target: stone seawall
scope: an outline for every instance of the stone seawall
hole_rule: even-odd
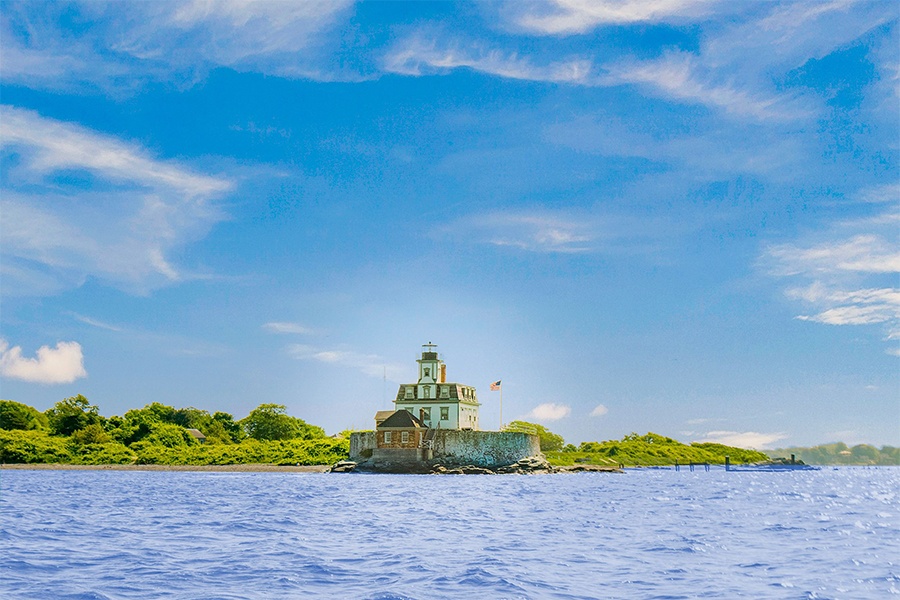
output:
[[[541,455],[539,436],[524,433],[457,430],[437,431],[434,441],[434,458],[448,464],[469,465],[491,468],[513,464],[521,459]]]
[[[350,438],[350,443],[349,458],[353,461],[361,461],[372,456],[372,452],[376,446],[376,439],[374,431],[365,431],[361,432],[352,432]]]
[[[527,433],[456,430],[436,430],[433,442],[433,461],[453,465],[470,465],[488,468],[493,468],[510,465],[524,458],[541,455],[539,437]],[[350,443],[350,461],[361,461],[371,457],[376,445],[374,432],[356,432],[351,434]]]

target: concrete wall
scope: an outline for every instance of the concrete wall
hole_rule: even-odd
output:
[[[514,432],[496,432],[453,430],[438,430],[434,440],[434,458],[449,463],[487,467],[494,467],[508,465],[526,457],[540,455],[540,444],[538,436],[529,434]]]
[[[359,461],[363,459],[362,452],[365,450],[374,450],[376,446],[376,431],[365,431],[363,432],[352,432],[350,438],[350,446],[349,459],[355,461]]]

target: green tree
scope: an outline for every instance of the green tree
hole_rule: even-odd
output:
[[[212,416],[213,420],[221,425],[230,438],[232,442],[237,443],[243,439],[244,435],[242,428],[238,423],[234,421],[234,417],[230,414],[225,412],[217,411]]]
[[[57,403],[45,413],[49,422],[50,429],[53,434],[68,436],[74,432],[89,425],[102,422],[97,406],[90,404],[86,397],[79,395],[67,398]]]
[[[522,421],[513,421],[506,426],[504,431],[514,431],[535,434],[540,438],[540,448],[542,452],[553,451],[558,451],[562,449],[565,443],[563,437],[550,431],[542,425],[530,423]]]
[[[177,425],[166,423],[157,423],[153,428],[151,434],[146,437],[145,441],[153,445],[164,446],[168,448],[174,448],[194,445],[197,441],[187,431],[184,427]]]
[[[71,435],[72,441],[79,445],[98,444],[104,444],[112,441],[111,437],[99,423],[93,423],[83,428],[75,431]]]
[[[325,432],[319,427],[310,425],[301,419],[286,415],[286,406],[278,404],[261,404],[246,417],[239,422],[249,438],[260,440],[314,439],[326,436]]]
[[[49,429],[49,424],[47,416],[30,406],[18,402],[7,400],[0,400],[0,429],[13,430],[45,430]]]

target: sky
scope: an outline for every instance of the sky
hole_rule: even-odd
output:
[[[499,428],[501,395],[488,384],[502,380],[502,421],[538,422],[575,444],[652,431],[678,439],[770,448],[835,442],[900,445],[900,4],[888,1],[745,2],[706,0],[575,0],[464,2],[284,2],[220,0],[55,3],[2,1],[0,12],[0,396],[46,410],[61,399],[82,393],[108,417],[153,402],[245,415],[261,403],[284,404],[288,413],[333,432],[372,427],[374,412],[389,408],[399,384],[415,381],[421,345],[433,342],[447,365],[449,380],[477,387],[483,429]]]

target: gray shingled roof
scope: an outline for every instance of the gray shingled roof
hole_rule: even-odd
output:
[[[379,425],[378,428],[426,428],[423,422],[414,416],[408,411],[404,409],[396,411]]]

